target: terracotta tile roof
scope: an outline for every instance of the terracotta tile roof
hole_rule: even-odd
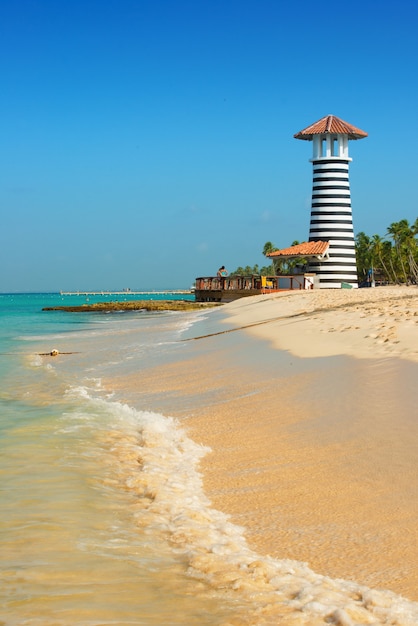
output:
[[[314,135],[330,133],[335,134],[347,134],[349,139],[359,139],[367,137],[367,133],[333,115],[328,115],[302,130],[294,135],[295,139],[311,140]]]
[[[266,257],[278,257],[283,256],[289,257],[293,256],[297,257],[306,256],[320,256],[324,255],[327,251],[329,247],[329,241],[313,241],[311,242],[305,242],[288,248],[275,251],[267,254]]]

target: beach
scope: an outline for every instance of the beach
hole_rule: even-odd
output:
[[[416,287],[385,287],[373,289],[288,292],[245,298],[222,307],[223,324],[207,328],[208,332],[189,338],[194,350],[181,361],[141,374],[141,387],[146,386],[151,395],[164,388],[165,396],[158,396],[159,409],[166,412],[168,403],[177,407],[173,414],[183,420],[191,439],[211,449],[201,462],[204,487],[213,507],[229,514],[232,522],[243,527],[249,546],[260,554],[302,562],[321,575],[352,581],[372,588],[390,590],[411,600],[418,601],[418,473],[415,468],[418,449],[418,425],[416,421],[418,357],[418,293]]]
[[[300,626],[386,624],[414,626],[418,623],[417,584],[417,373],[417,288],[403,288],[273,293],[203,310],[71,312],[56,307],[77,305],[78,299],[52,294],[2,295],[1,390],[2,555],[0,604],[4,623],[56,625],[126,624],[224,626]]]
[[[238,326],[250,326],[248,330],[274,343],[277,348],[291,351],[295,355],[303,357],[322,357],[342,354],[361,358],[388,357],[393,356],[418,361],[418,351],[417,330],[418,320],[417,297],[417,287],[382,287],[377,288],[346,290],[322,290],[285,292],[271,296],[267,299],[252,297],[251,302],[239,301],[228,305],[228,313]]]

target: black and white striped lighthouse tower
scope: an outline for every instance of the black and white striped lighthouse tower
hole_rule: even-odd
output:
[[[341,288],[344,283],[354,287],[358,287],[349,177],[349,164],[348,141],[366,138],[367,133],[334,116],[328,115],[293,136],[297,139],[313,141],[313,180],[311,214],[309,241],[329,241],[329,258],[318,260],[310,259],[309,271],[317,274],[320,288]]]

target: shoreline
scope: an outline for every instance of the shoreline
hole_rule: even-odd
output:
[[[200,333],[202,326],[193,326],[185,352],[176,362],[141,373],[140,388],[145,389],[152,408],[179,419],[194,441],[212,450],[200,463],[205,491],[214,507],[230,515],[231,522],[243,527],[249,546],[260,554],[303,562],[320,574],[394,592],[411,600],[418,601],[418,527],[416,458],[418,453],[418,426],[413,418],[418,397],[415,382],[418,374],[417,315],[418,292],[413,288],[372,290],[289,293],[250,297],[222,306],[221,316],[202,324],[211,333]],[[387,342],[378,331],[392,333]],[[140,384],[135,376],[127,386]]]
[[[379,288],[367,290],[328,290],[324,292],[290,292],[245,298],[212,310],[191,325],[181,338],[175,360],[104,382],[108,388],[135,394],[142,408],[174,417],[194,442],[210,450],[199,465],[205,492],[213,508],[227,514],[231,522],[242,528],[249,547],[261,556],[306,563],[316,574],[394,593],[418,602],[418,477],[415,466],[418,453],[418,424],[415,418],[418,395],[416,384],[418,376],[418,290],[414,288]]]

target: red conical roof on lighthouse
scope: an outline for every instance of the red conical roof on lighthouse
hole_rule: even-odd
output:
[[[367,137],[367,133],[343,120],[333,115],[329,115],[322,118],[316,122],[304,129],[294,135],[294,138],[305,140],[312,140],[314,135],[325,134],[329,133],[334,134],[342,134],[347,135],[349,139],[353,139],[355,140]]]

